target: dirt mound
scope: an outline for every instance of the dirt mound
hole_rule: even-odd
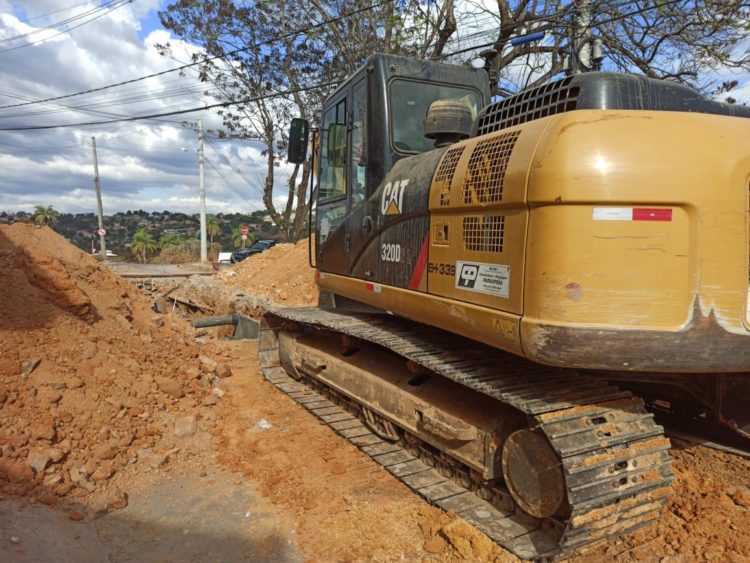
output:
[[[253,294],[287,306],[296,307],[317,305],[319,292],[315,282],[315,270],[309,266],[308,252],[309,248],[308,240],[304,239],[294,244],[279,244],[262,253],[253,256],[239,263],[232,270],[217,275],[221,280],[230,285],[242,288],[251,289]]]
[[[0,227],[0,492],[55,505],[62,497],[90,510],[92,517],[109,508],[122,507],[127,501],[128,475],[161,467],[180,451],[179,438],[213,427],[211,405],[217,400],[212,391],[217,375],[230,375],[209,349],[200,350],[191,337],[192,329],[181,319],[153,314],[150,302],[133,287],[49,229],[19,224]]]

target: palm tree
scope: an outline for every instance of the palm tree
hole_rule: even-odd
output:
[[[165,250],[171,248],[177,247],[182,241],[181,236],[174,234],[165,234],[160,237],[158,245],[161,250]]]
[[[232,240],[235,248],[239,248],[243,246],[242,242],[242,234],[241,229],[243,228],[239,226],[232,229]],[[252,244],[253,240],[253,235],[248,233],[244,246],[248,246]]]
[[[219,234],[220,230],[220,224],[218,218],[211,214],[206,215],[206,232],[209,237],[210,244],[213,244],[213,239],[215,235]]]
[[[45,225],[54,226],[58,222],[59,216],[59,211],[54,210],[53,206],[36,205],[34,213],[33,215],[34,221],[37,225]]]
[[[143,263],[146,262],[147,253],[154,251],[157,247],[157,243],[153,236],[144,227],[135,232],[131,240],[131,251],[140,255]]]

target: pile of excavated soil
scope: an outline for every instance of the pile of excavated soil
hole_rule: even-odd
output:
[[[154,314],[150,302],[139,291],[49,229],[17,224],[0,227],[0,493],[9,496],[79,508],[70,512],[72,518],[83,518],[86,510],[91,517],[127,504],[127,491],[135,474],[163,470],[189,449],[184,440],[189,436],[191,446],[212,440],[210,432],[215,425],[214,405],[221,394],[219,377],[232,375],[208,345],[200,351],[192,337],[192,329],[181,319]]]
[[[309,244],[306,238],[294,244],[279,244],[262,253],[254,255],[236,265],[232,270],[218,274],[219,279],[232,286],[239,288],[251,290],[254,296],[258,296],[283,305],[293,307],[312,306],[318,303],[319,292],[315,282],[315,270],[309,266],[308,250]]]

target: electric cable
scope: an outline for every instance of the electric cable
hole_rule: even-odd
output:
[[[0,43],[8,42],[31,37],[42,32],[51,30],[71,22],[81,19],[90,14],[106,9],[112,5],[122,1],[123,0],[109,0],[109,1],[90,10],[69,18],[41,28],[36,28],[32,31],[14,36],[8,37],[0,38]]]
[[[320,27],[343,20],[354,15],[383,6],[391,2],[393,0],[382,0],[376,3],[304,28],[300,28],[256,43],[250,46],[239,48],[221,55],[205,57],[201,60],[170,69],[132,79],[79,92],[49,98],[33,102],[1,106],[0,109],[6,109],[39,103],[43,103],[96,92],[137,82],[175,72],[214,60],[226,57],[274,42],[278,40],[309,32]]]
[[[110,13],[116,9],[134,1],[132,0],[119,0],[119,3],[113,7],[108,9],[102,13],[95,16],[84,22],[45,38],[20,45],[0,50],[0,54],[3,53],[12,51],[29,46],[37,44],[70,32],[75,29],[77,29]]]
[[[157,113],[139,116],[132,116],[120,119],[114,119],[90,122],[47,125],[41,126],[32,126],[0,127],[0,131],[18,131],[41,130],[55,129],[71,127],[80,127],[157,118],[176,115],[180,115],[222,107],[228,107],[233,105],[244,104],[284,96],[291,94],[304,92],[338,85],[339,81],[332,81],[326,83],[286,90],[238,100],[222,102],[175,111]]]

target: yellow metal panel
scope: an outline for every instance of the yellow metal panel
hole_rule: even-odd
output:
[[[403,289],[327,273],[319,273],[317,282],[320,288],[383,309],[396,312],[402,316],[427,324],[521,355],[519,327],[520,316],[493,310],[485,307]]]
[[[479,138],[471,139],[453,147],[443,156],[446,163],[454,159],[461,145],[463,150],[455,166],[455,171],[449,189],[439,167],[430,194],[431,223],[428,268],[428,287],[430,293],[519,315],[523,313],[524,254],[527,222],[526,187],[529,166],[537,144],[549,120],[544,119]],[[504,276],[508,271],[509,281],[502,291],[493,292],[489,287],[484,292],[471,288],[462,288],[459,279],[462,267],[475,267],[485,269],[497,265]],[[502,250],[497,241],[498,231],[502,231]],[[498,163],[503,163],[503,171],[498,171]]]
[[[681,208],[672,209],[672,221],[592,220],[594,205],[554,205],[534,208],[531,215],[526,276],[526,317],[550,323],[578,323],[649,328],[677,327],[684,323],[690,310],[697,283],[697,274],[689,258],[689,242],[692,228],[689,213]]]
[[[741,330],[748,286],[748,249],[747,218],[750,163],[747,141],[750,131],[749,120],[693,113],[624,111],[576,111],[556,117],[545,134],[530,169],[528,199],[531,207],[528,245],[525,311],[529,322],[610,325],[647,329],[654,327],[678,329],[692,319],[696,295],[704,317],[712,313],[726,330]],[[670,207],[674,214],[671,222],[628,221],[592,221],[593,207]]]

